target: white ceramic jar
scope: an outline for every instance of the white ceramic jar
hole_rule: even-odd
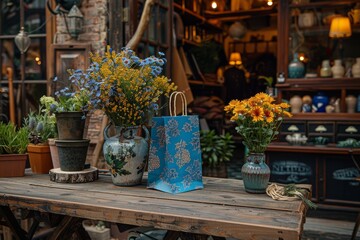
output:
[[[312,12],[305,12],[300,14],[299,17],[298,21],[299,27],[311,27],[315,25],[316,24],[316,20],[315,13],[311,11]]]
[[[302,98],[299,96],[298,95],[294,95],[290,100],[289,102],[291,107],[291,113],[300,113],[302,108]]]
[[[332,73],[331,67],[330,65],[330,61],[328,60],[323,60],[322,62],[322,66],[320,70],[320,76],[323,77],[331,77]]]
[[[356,58],[356,62],[352,67],[352,76],[358,78],[360,78],[360,58]]]
[[[333,77],[334,78],[339,78],[343,77],[345,72],[345,69],[342,65],[342,63],[341,59],[338,59],[334,60],[334,67],[333,65],[331,69]]]
[[[356,106],[357,100],[357,98],[353,95],[349,95],[345,98],[347,109],[347,113],[355,113]]]

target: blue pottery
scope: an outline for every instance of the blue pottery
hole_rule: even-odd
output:
[[[270,169],[265,162],[265,153],[251,153],[246,158],[247,162],[243,166],[241,170],[243,180],[246,192],[253,193],[265,193],[270,177]]]
[[[329,98],[321,92],[318,93],[318,94],[314,96],[312,101],[313,105],[313,110],[314,108],[316,112],[326,112],[326,106],[327,106],[329,102]]]
[[[293,59],[288,66],[288,77],[291,78],[303,78],[305,75],[305,67],[303,63],[299,61],[297,52],[296,54],[295,52]]]

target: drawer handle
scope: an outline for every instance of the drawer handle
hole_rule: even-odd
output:
[[[357,127],[352,126],[348,126],[345,130],[345,132],[350,133],[356,133],[359,131],[355,128]]]
[[[326,132],[327,130],[325,126],[323,125],[318,125],[315,129],[316,132],[321,132],[319,133],[323,132]]]
[[[293,132],[299,131],[298,127],[296,125],[292,125],[290,126],[289,126],[287,130]]]

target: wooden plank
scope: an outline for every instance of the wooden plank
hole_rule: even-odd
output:
[[[146,189],[142,186],[127,188],[118,187],[112,184],[110,178],[104,178],[102,183],[98,181],[91,183],[74,185],[64,184],[50,184],[49,180],[40,175],[35,175],[22,178],[5,179],[0,179],[0,205],[8,204],[20,207],[78,217],[144,226],[149,226],[177,231],[249,239],[272,239],[276,238],[291,239],[296,239],[302,230],[303,215],[297,212],[302,208],[285,211],[279,211],[275,209],[267,209],[260,207],[243,207],[240,201],[230,205],[223,204],[224,197],[208,201],[206,196],[217,195],[217,192],[199,190],[186,194],[172,195]],[[200,196],[204,198],[202,202],[192,199]],[[267,200],[261,204],[273,201],[266,196],[261,197]],[[261,200],[260,195],[247,194],[250,198],[256,196]],[[141,191],[133,195],[127,192]],[[285,202],[278,203],[279,208]],[[35,179],[39,184],[34,184]],[[219,181],[225,184],[227,181]],[[170,195],[173,199],[167,199]],[[156,193],[157,197],[151,193]]]
[[[28,178],[25,184],[36,184],[36,186],[45,187],[49,187],[61,189],[71,189],[76,190],[80,188],[84,191],[132,196],[137,196],[141,195],[145,197],[178,201],[189,201],[202,203],[217,204],[230,206],[251,207],[284,211],[293,211],[300,212],[302,203],[299,201],[287,201],[283,202],[276,201],[265,195],[267,194],[250,194],[245,192],[242,181],[234,179],[204,178],[204,182],[205,186],[203,190],[199,190],[176,195],[165,193],[150,189],[144,192],[146,188],[146,175],[142,185],[136,186],[130,188],[115,186],[111,183],[110,177],[105,176],[101,176],[99,180],[90,185],[82,184],[81,185],[57,184],[50,182],[45,179],[39,183],[39,181],[35,178]]]

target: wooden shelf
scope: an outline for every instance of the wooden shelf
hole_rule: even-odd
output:
[[[190,10],[183,7],[180,4],[174,3],[173,4],[175,11],[181,13],[184,25],[197,25],[201,26],[206,29],[210,31],[217,32],[222,32],[223,30],[220,26],[210,23],[206,18]]]
[[[267,16],[277,12],[277,8],[276,4],[271,7],[263,8],[256,8],[247,10],[233,11],[213,12],[215,11],[205,11],[205,17],[208,19],[216,19],[222,21],[235,21],[236,19],[240,19],[261,16]]]
[[[281,89],[286,88],[291,88],[291,91],[308,91],[329,90],[352,89],[360,89],[360,78],[307,78],[293,79],[289,78],[284,82],[286,83],[276,84],[276,87]]]
[[[197,80],[188,80],[189,84],[194,85],[210,86],[211,87],[222,87],[225,85],[215,82],[209,82]]]
[[[323,8],[340,7],[344,7],[348,6],[350,7],[354,4],[358,3],[360,1],[356,0],[338,0],[334,1],[334,0],[332,1],[326,1],[312,2],[304,4],[290,4],[289,7],[292,8],[299,8],[303,9],[316,8]]]
[[[338,147],[337,148],[335,144],[329,144],[324,146],[304,145],[291,145],[287,143],[279,142],[274,142],[270,144],[269,145],[266,151],[269,152],[281,152],[310,153],[337,154],[347,155],[348,154],[354,154],[359,155],[360,153],[360,148],[342,148]]]
[[[355,121],[357,121],[360,117],[360,113],[298,113],[296,114],[292,114],[294,115],[290,118],[286,118],[286,120],[295,120],[293,121],[300,120],[312,120],[316,121],[318,120],[325,121],[323,120],[335,121],[333,120],[342,121],[348,121],[352,119]]]
[[[326,35],[327,38],[329,33],[330,27],[330,25],[315,25],[317,26],[307,27],[303,27],[299,28],[300,30],[303,34],[306,38],[306,36],[319,35],[319,34]],[[359,33],[360,31],[360,26],[358,25],[352,25],[351,27],[353,35],[355,33]],[[292,31],[295,31],[295,27],[293,24],[291,27]]]
[[[181,40],[182,44],[181,45],[187,44],[190,45],[195,46],[199,46],[202,44],[200,43],[186,39],[183,39]]]

